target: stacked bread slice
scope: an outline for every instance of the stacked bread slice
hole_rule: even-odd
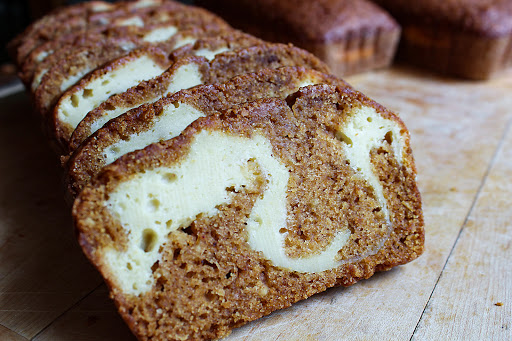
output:
[[[92,2],[62,9],[35,23],[10,45],[22,78],[34,100],[45,129],[62,160],[68,197],[73,201],[73,215],[81,248],[104,278],[122,317],[140,340],[216,339],[225,336],[234,328],[336,285],[351,285],[376,273],[410,261],[422,254],[424,237],[420,195],[415,182],[416,172],[406,128],[398,117],[329,73],[328,68],[314,56],[291,45],[270,44],[231,28],[209,12],[170,1],[141,0],[111,4]]]

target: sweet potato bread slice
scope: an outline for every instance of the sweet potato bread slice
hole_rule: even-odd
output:
[[[304,88],[285,99],[263,99],[196,120],[178,137],[126,155],[104,169],[81,193],[74,204],[73,215],[80,243],[86,255],[102,274],[122,317],[140,340],[185,340],[215,339],[226,335],[234,328],[337,285],[350,285],[373,274],[413,260],[423,252],[424,235],[420,196],[415,181],[416,174],[407,131],[400,119],[379,105],[349,88],[318,85]]]
[[[70,136],[74,129],[87,113],[95,108],[112,95],[120,93],[141,82],[162,74],[170,65],[167,53],[160,49],[152,47],[133,51],[126,56],[119,58],[92,72],[82,79],[62,95],[53,110],[51,117],[50,136],[55,136],[58,142],[65,136]]]
[[[274,68],[286,66],[299,66],[304,65],[323,72],[327,72],[327,67],[309,53],[291,46],[279,44],[264,44],[260,41],[254,46],[243,49],[238,48],[251,44],[252,40],[233,41],[229,39],[223,41],[213,37],[213,44],[205,45],[204,40],[196,44],[197,49],[186,49],[190,55],[203,56],[205,58],[179,58],[168,70],[158,77],[142,83],[118,95],[111,97],[94,110],[88,113],[76,128],[71,137],[69,144],[70,153],[74,150],[88,137],[104,125],[107,121],[143,104],[154,102],[162,97],[187,88],[201,84],[222,83],[235,76],[265,68]]]
[[[78,148],[67,162],[66,167],[66,181],[69,194],[73,198],[92,177],[104,166],[114,161],[124,154],[139,149],[143,148],[152,143],[172,138],[180,133],[185,127],[196,119],[202,116],[204,112],[210,113],[227,108],[233,105],[266,97],[285,97],[305,85],[325,83],[332,84],[345,83],[335,78],[315,71],[302,68],[285,67],[277,70],[265,69],[253,74],[249,74],[236,77],[224,84],[213,85],[208,87],[201,86],[187,91],[181,91],[172,96],[164,98],[152,105],[144,105],[128,112],[112,120],[89,138]],[[211,71],[210,80],[214,77],[222,78],[221,73],[227,67],[222,65],[206,71],[207,76]],[[254,63],[261,54],[256,54],[245,63],[247,71],[257,69],[261,64]],[[245,64],[239,63],[240,70]],[[281,65],[285,65],[286,60],[282,60]]]

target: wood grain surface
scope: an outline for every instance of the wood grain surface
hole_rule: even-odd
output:
[[[422,193],[426,227],[426,253],[414,262],[377,275],[348,288],[334,288],[236,330],[225,340],[512,340],[512,182],[512,130],[512,71],[486,82],[469,82],[441,78],[409,69],[396,67],[391,69],[352,77],[347,80],[358,89],[400,115],[410,130],[418,174],[418,183]],[[118,316],[101,279],[82,254],[75,240],[71,225],[69,209],[64,203],[58,161],[48,146],[31,111],[27,96],[19,94],[0,99],[0,340],[135,340]]]

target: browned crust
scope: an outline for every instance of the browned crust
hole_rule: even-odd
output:
[[[295,87],[294,79],[299,79],[308,74],[329,84],[345,83],[333,77],[305,70],[316,67],[321,71],[325,71],[325,67],[313,56],[306,52],[291,46],[274,45],[261,45],[231,53],[222,54],[203,69],[205,84],[211,84],[226,81],[234,76],[265,69],[260,72],[237,77],[222,85],[217,85],[213,88],[197,87],[190,90],[183,90],[175,95],[164,98],[154,104],[155,109],[148,109],[154,106],[146,105],[132,110],[110,121],[102,128],[84,141],[67,162],[67,187],[71,197],[75,196],[91,178],[95,174],[106,164],[101,154],[103,150],[114,142],[126,138],[132,134],[144,131],[152,127],[155,119],[164,108],[171,103],[183,101],[207,110],[212,104],[214,108],[225,108],[238,103],[265,97],[282,97],[284,93],[289,93],[290,86]],[[269,68],[293,66],[304,66],[300,69],[286,68],[275,71]],[[215,97],[210,96],[210,91],[215,91]]]
[[[373,34],[365,35],[352,34],[347,35],[345,40],[341,42],[315,43],[305,44],[304,48],[317,56],[331,67],[332,73],[338,76],[346,76],[364,72],[370,70],[388,67],[393,61],[398,45],[400,37],[400,29],[388,30],[384,30],[379,27],[374,30]]]
[[[238,31],[231,30],[224,33],[219,36],[200,38],[193,44],[186,45],[173,52],[170,58],[175,61],[170,68],[160,76],[142,83],[129,89],[125,92],[111,97],[97,108],[87,114],[86,116],[74,130],[69,142],[69,152],[74,151],[87,137],[91,135],[91,125],[100,117],[105,115],[105,111],[111,108],[124,107],[130,108],[141,105],[158,96],[162,96],[173,78],[173,73],[182,66],[189,63],[195,63],[199,65],[202,74],[206,77],[203,83],[221,82],[230,78],[239,73],[232,72],[236,70],[228,71],[222,81],[221,77],[216,81],[210,81],[211,76],[207,73],[210,67],[204,58],[194,57],[190,57],[197,51],[203,49],[214,51],[222,47],[227,47],[233,50],[239,50],[243,48],[260,44],[264,44],[264,42],[256,38],[249,36]],[[229,56],[233,59],[233,53]]]
[[[142,49],[139,49],[131,52],[127,55],[112,61],[108,63],[104,66],[90,73],[80,80],[80,82],[69,89],[62,95],[53,109],[50,119],[49,126],[50,136],[54,138],[58,145],[65,149],[68,143],[70,137],[74,129],[66,123],[61,121],[58,115],[58,109],[62,101],[73,94],[83,91],[90,83],[90,82],[107,74],[131,61],[139,58],[143,55],[147,56],[164,69],[168,68],[170,64],[167,52],[153,46]]]
[[[395,53],[400,33],[400,28],[393,18],[380,8],[369,1],[331,0],[291,2],[272,0],[266,0],[255,2],[247,0],[221,0],[214,3],[207,1],[200,1],[201,4],[222,16],[234,26],[267,40],[278,42],[290,42],[311,52],[327,63],[334,73],[339,76],[343,76],[391,65]]]
[[[406,130],[396,116],[361,94],[345,87],[313,86],[303,89],[286,101],[279,99],[264,99],[196,120],[177,138],[149,146],[143,150],[126,155],[113,164],[106,167],[78,197],[72,210],[80,244],[89,259],[102,272],[121,315],[139,339],[185,336],[195,339],[217,338],[225,335],[234,328],[336,285],[350,285],[373,274],[413,260],[423,252],[424,236],[420,194],[415,183],[415,170]],[[293,154],[288,151],[289,140],[309,134],[308,140],[319,138],[319,132],[333,135],[330,124],[342,121],[345,110],[362,105],[373,106],[381,115],[399,121],[406,137],[407,152],[402,168],[384,164],[390,160],[389,156],[378,157],[374,154],[373,163],[392,171],[388,178],[379,173],[391,211],[392,232],[380,251],[361,260],[344,264],[334,269],[314,274],[293,272],[274,266],[246,244],[243,229],[233,209],[227,211],[236,220],[229,220],[229,228],[224,228],[228,222],[221,217],[211,219],[219,225],[210,228],[208,219],[199,218],[188,233],[181,231],[173,233],[163,252],[164,257],[155,270],[162,274],[152,291],[137,297],[126,295],[117,287],[102,262],[101,247],[123,242],[122,228],[106,211],[104,203],[111,191],[135,174],[155,168],[180,163],[196,133],[203,130],[218,130],[241,136],[251,136],[254,132],[263,133],[272,143],[274,155],[293,169]],[[214,295],[212,301],[204,304],[204,297],[219,287],[223,289],[222,295]],[[179,270],[181,264],[189,265],[196,276],[187,276],[188,272]],[[264,284],[268,290],[266,295],[250,289]],[[195,259],[194,247],[201,250],[201,259]],[[191,319],[191,315],[208,314],[204,319]],[[250,201],[239,208],[253,207]],[[158,315],[157,308],[162,309],[165,317]],[[180,324],[180,317],[188,322]]]

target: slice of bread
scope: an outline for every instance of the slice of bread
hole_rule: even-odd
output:
[[[305,66],[323,72],[328,71],[327,67],[312,55],[300,49],[291,46],[279,44],[264,44],[260,42],[254,46],[243,49],[239,48],[252,44],[252,40],[240,40],[232,41],[228,38],[223,45],[221,40],[214,38],[214,44],[203,44],[205,40],[197,43],[195,48],[185,50],[192,56],[201,56],[199,57],[184,57],[184,52],[180,52],[181,57],[163,74],[153,79],[141,83],[120,94],[111,97],[94,110],[88,113],[75,129],[69,143],[69,152],[73,151],[88,137],[104,125],[107,121],[143,104],[154,102],[162,97],[187,88],[201,84],[223,83],[235,76],[245,73],[253,72],[265,68],[275,68],[287,66]]]
[[[153,105],[144,105],[128,112],[112,120],[85,141],[72,155],[67,162],[66,167],[67,178],[66,182],[70,197],[76,196],[87,182],[104,166],[114,161],[124,154],[139,149],[143,148],[152,143],[171,138],[180,134],[183,129],[206,112],[210,114],[237,104],[266,97],[285,97],[306,85],[323,83],[334,84],[346,84],[331,76],[301,67],[284,67],[276,70],[265,69],[253,74],[241,75],[223,84],[216,84],[209,86],[201,86],[185,91],[181,91],[172,96],[163,98]],[[224,68],[220,67],[213,70],[212,74],[221,73]],[[255,63],[246,63],[248,69],[255,69]]]
[[[88,73],[109,61],[127,54],[143,44],[140,38],[136,36],[127,34],[120,37],[110,37],[96,34],[92,35],[88,34],[82,37],[77,37],[78,42],[73,42],[68,45],[64,45],[46,56],[40,62],[35,64],[32,72],[29,68],[25,68],[24,80],[32,92],[34,101],[39,111],[44,113],[55,104],[56,100],[67,90],[76,83]],[[47,51],[52,51],[50,46],[45,46],[51,49]]]
[[[80,194],[74,204],[73,215],[80,244],[87,256],[103,275],[121,315],[139,340],[164,340],[215,339],[226,335],[234,328],[337,285],[350,285],[373,274],[413,260],[423,252],[424,235],[420,196],[415,181],[416,175],[407,129],[396,116],[351,88],[340,86],[314,85],[303,88],[285,99],[262,99],[211,115],[201,107],[196,107],[202,117],[193,122],[180,136],[126,155],[102,170]],[[226,98],[219,95],[214,85],[202,89],[210,103]]]

